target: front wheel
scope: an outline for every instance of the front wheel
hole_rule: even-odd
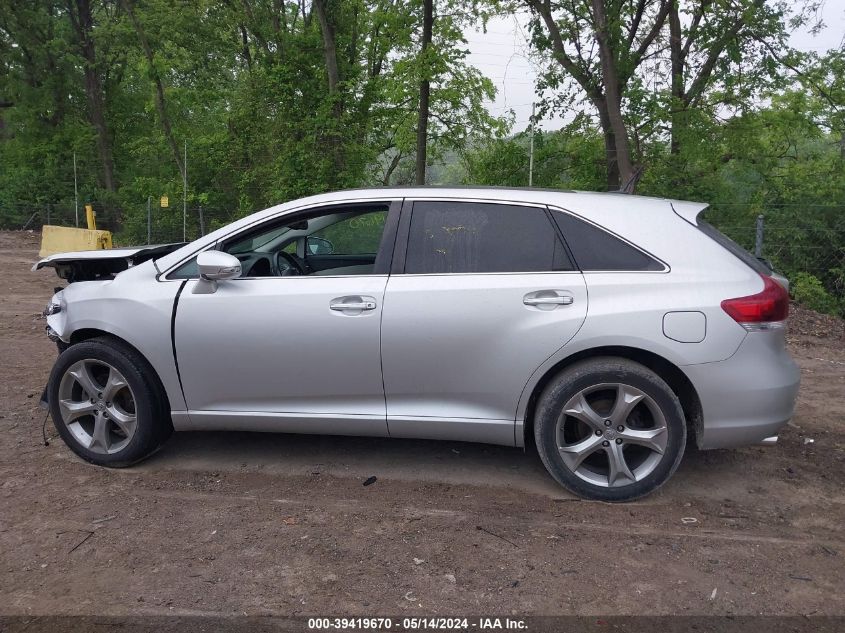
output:
[[[152,454],[173,431],[161,391],[150,366],[136,351],[108,338],[99,338],[72,345],[60,355],[51,373],[48,389],[51,416],[59,434],[71,450],[87,461],[100,465],[115,467],[128,466]]]
[[[585,498],[609,501],[629,501],[653,492],[668,480],[680,463],[686,441],[685,419],[678,397],[658,375],[640,364],[621,358],[597,358],[580,362],[565,370],[548,385],[538,401],[534,428],[537,447],[543,463],[554,478],[570,491]]]

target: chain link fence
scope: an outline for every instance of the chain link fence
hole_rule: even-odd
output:
[[[201,205],[190,206],[183,212],[182,206],[161,208],[158,199],[153,199],[148,206],[144,204],[141,209],[129,215],[116,237],[120,243],[133,244],[161,244],[188,241],[192,241],[241,217],[230,211],[213,208]]]
[[[42,225],[71,226],[86,227],[86,212],[84,206],[77,209],[63,205],[47,204],[21,204],[12,206],[0,206],[0,229],[9,230],[40,230]],[[100,205],[94,205],[97,216],[98,227],[110,231],[115,224],[109,213],[104,213]]]
[[[132,209],[124,209],[120,212],[100,203],[92,204],[97,229],[112,231],[114,244],[122,246],[181,242],[194,240],[237,219],[232,212],[199,205],[188,207],[184,213],[181,205],[162,207],[157,197]],[[43,225],[49,225],[87,228],[85,205],[80,205],[78,209],[73,206],[50,204],[10,206],[0,206],[0,230],[40,230]]]
[[[813,309],[825,313],[841,315],[845,314],[845,208],[842,213],[826,218],[820,213],[807,213],[791,217],[780,213],[760,214],[754,221],[742,225],[713,222],[714,226],[760,258],[769,263],[773,269],[789,278],[791,293],[795,299]]]
[[[845,291],[845,279],[842,274],[845,263],[845,227],[816,228],[770,225],[761,214],[753,226],[721,225],[716,224],[717,228],[740,244],[750,252],[771,264],[776,271],[797,273],[802,272],[810,273],[822,278],[830,278],[831,288],[841,294]]]
[[[717,228],[756,255],[769,262],[773,268],[790,279],[793,296],[814,310],[834,314],[845,314],[845,205],[774,205],[756,213],[746,204],[714,205],[704,216]],[[115,245],[160,244],[193,240],[240,217],[230,211],[197,205],[189,206],[183,217],[182,205],[161,207],[158,198],[152,198],[130,209],[123,209],[121,214],[101,204],[93,204],[98,228],[113,231]],[[71,205],[23,205],[0,207],[0,229],[25,230],[39,230],[43,224],[87,227],[85,209],[81,204],[78,210]]]

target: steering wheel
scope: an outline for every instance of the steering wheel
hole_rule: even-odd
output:
[[[276,264],[277,274],[280,276],[306,275],[306,272],[302,264],[299,260],[292,255],[283,251],[278,251],[276,257]]]

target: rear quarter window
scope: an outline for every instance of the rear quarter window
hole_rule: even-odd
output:
[[[713,226],[707,222],[699,221],[697,228],[706,235],[715,241],[742,261],[759,274],[770,276],[773,272],[767,265],[730,238],[725,235]]]
[[[603,229],[563,212],[553,211],[552,215],[561,231],[577,265],[582,271],[663,271],[666,266],[646,253]]]

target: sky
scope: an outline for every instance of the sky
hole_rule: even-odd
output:
[[[470,53],[468,61],[492,80],[497,89],[496,98],[487,104],[489,111],[498,116],[513,110],[515,118],[514,131],[522,130],[528,126],[534,97],[534,81],[537,75],[535,67],[529,59],[528,33],[525,26],[528,20],[527,12],[490,20],[486,33],[479,30],[465,31]],[[820,10],[822,20],[828,26],[815,36],[804,29],[791,35],[791,45],[802,50],[824,51],[845,45],[845,0],[826,0]],[[561,118],[543,120],[539,125],[545,129],[557,129],[562,123]]]

